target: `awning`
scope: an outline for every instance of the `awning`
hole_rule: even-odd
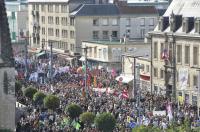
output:
[[[41,52],[36,54],[36,57],[39,57],[45,54],[45,51],[43,51]]]
[[[117,77],[116,76],[116,80],[122,82],[123,83],[127,83],[131,82],[134,78],[134,76],[127,76],[121,75]]]
[[[85,61],[85,57],[83,56],[78,60],[83,61]]]
[[[141,79],[146,81],[150,81],[150,74],[148,73],[144,74],[146,73],[141,73],[140,76]]]

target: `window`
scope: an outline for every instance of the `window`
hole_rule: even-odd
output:
[[[145,67],[144,64],[139,65],[142,67],[140,68],[143,73]]]
[[[62,38],[67,38],[68,36],[68,31],[66,30],[62,30]]]
[[[93,39],[99,39],[99,31],[93,31]]]
[[[148,65],[146,65],[146,72],[149,72],[150,70],[150,66]]]
[[[161,69],[160,72],[160,78],[163,79],[164,79],[164,70]]]
[[[59,13],[59,5],[55,5],[55,12],[58,13]]]
[[[56,17],[56,25],[59,25],[59,17]]]
[[[93,19],[93,26],[98,26],[99,24],[99,19]]]
[[[39,4],[36,4],[36,10],[39,11]]]
[[[181,63],[182,61],[182,46],[181,45],[177,45],[177,63]]]
[[[141,38],[144,38],[145,34],[145,29],[140,29]]]
[[[44,12],[45,12],[45,5],[43,3],[41,6],[41,11]]]
[[[161,52],[160,57],[161,61],[162,59],[162,53],[164,52],[165,46],[164,48],[164,43],[161,43],[160,46],[160,54]]]
[[[94,47],[94,58],[97,58],[97,47]]]
[[[54,23],[53,16],[48,16],[48,24],[53,24]]]
[[[109,39],[108,31],[103,31],[103,39]]]
[[[196,87],[199,85],[198,84],[198,78],[195,74],[193,77],[193,87],[197,86]]]
[[[102,20],[102,25],[107,26],[108,24],[108,20],[109,19],[105,18],[103,19]]]
[[[198,48],[199,47],[193,47],[193,65],[196,65],[194,66],[198,65],[199,56],[198,51],[199,53]]]
[[[61,36],[59,34],[59,29],[56,29],[56,37],[57,37]]]
[[[33,11],[34,10],[37,8],[34,7],[36,7],[34,3],[32,6]]]
[[[54,36],[53,28],[48,28],[48,36]]]
[[[53,12],[53,5],[48,5],[48,12]]]
[[[185,64],[189,64],[190,62],[190,47],[189,46],[185,46]]]
[[[158,69],[156,68],[154,68],[154,77],[158,77]]]
[[[42,28],[42,35],[45,35],[45,28]]]
[[[45,16],[42,16],[42,24],[45,24]]]
[[[73,39],[74,37],[74,31],[70,31],[70,38]]]
[[[112,19],[112,25],[114,26],[118,25],[118,19],[116,18],[114,19]]]
[[[188,82],[187,83],[189,87],[190,85],[190,74],[188,74]]]
[[[73,26],[74,26],[74,18],[70,18],[70,25]]]
[[[145,26],[145,18],[141,18],[140,21],[140,26]]]
[[[150,18],[149,21],[149,26],[154,26],[154,18]]]
[[[158,57],[158,43],[156,42],[154,42],[154,49],[153,47],[154,51],[154,59],[157,59]]]
[[[106,60],[107,58],[107,49],[105,48],[103,48],[103,59]]]
[[[61,5],[61,12],[63,13],[67,13],[67,5]]]
[[[118,32],[116,31],[112,31],[112,36],[113,38],[117,38],[118,36]]]
[[[128,28],[131,24],[131,19],[129,18],[127,19],[126,20],[126,26],[128,26]]]
[[[67,17],[62,17],[61,19],[61,23],[63,26],[67,26]]]
[[[70,44],[70,50],[73,51],[74,51],[74,44]]]
[[[102,49],[99,49],[99,58],[102,58]]]

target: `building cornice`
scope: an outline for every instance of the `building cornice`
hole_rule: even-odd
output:
[[[149,32],[149,35],[152,36],[159,36],[160,38],[160,36],[164,37],[165,35],[169,36],[173,35],[178,38],[191,39],[198,39],[196,40],[200,39],[200,34],[187,34],[179,33],[165,32],[151,31],[153,32]]]

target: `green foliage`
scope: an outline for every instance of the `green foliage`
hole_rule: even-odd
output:
[[[103,113],[101,114],[95,118],[95,124],[97,128],[101,131],[106,132],[112,132],[115,127],[116,123],[116,121],[114,117],[114,116],[109,113]]]
[[[43,101],[44,102],[44,106],[49,109],[54,110],[57,108],[59,108],[60,102],[59,98],[57,96],[51,95],[49,95],[45,97]]]
[[[66,112],[68,112],[70,118],[73,119],[77,117],[79,117],[79,116],[82,112],[82,111],[81,107],[75,104],[71,104],[66,107]]]
[[[25,89],[23,93],[25,94],[23,95],[29,98],[29,99],[33,99],[33,95],[38,91],[36,89],[30,86],[29,87]]]
[[[159,128],[146,126],[140,126],[138,127],[137,127],[133,129],[132,128],[132,132],[161,132],[161,130]]]
[[[80,117],[81,122],[82,122],[87,125],[90,126],[93,122],[94,124],[95,115],[93,113],[89,112],[85,112],[81,114]]]
[[[15,84],[15,92],[17,93],[22,89],[22,85],[20,81],[16,81]]]
[[[43,103],[43,101],[46,96],[45,94],[39,91],[35,93],[33,97],[33,101],[38,104],[39,104],[39,105]]]

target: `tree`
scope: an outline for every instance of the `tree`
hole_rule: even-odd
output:
[[[82,112],[82,111],[81,107],[75,104],[70,104],[70,105],[66,107],[66,113],[67,111],[71,119],[73,119],[77,117],[79,117],[79,116]]]
[[[81,114],[80,117],[81,122],[82,122],[88,126],[90,126],[93,122],[94,124],[95,115],[93,113],[89,112],[85,112]]]
[[[30,86],[31,87],[26,88],[23,93],[25,94],[23,95],[29,98],[29,99],[33,99],[33,95],[38,91],[36,89]]]
[[[39,91],[35,93],[33,97],[33,101],[38,104],[41,105],[42,104],[44,99],[46,96],[45,94]]]
[[[101,131],[106,132],[112,132],[115,127],[116,123],[116,121],[114,117],[114,116],[109,113],[103,113],[101,114],[95,118],[95,124],[97,128]]]
[[[57,96],[53,95],[49,95],[45,97],[43,101],[44,102],[44,106],[49,109],[54,110],[57,108],[59,108],[60,102],[59,98]]]

